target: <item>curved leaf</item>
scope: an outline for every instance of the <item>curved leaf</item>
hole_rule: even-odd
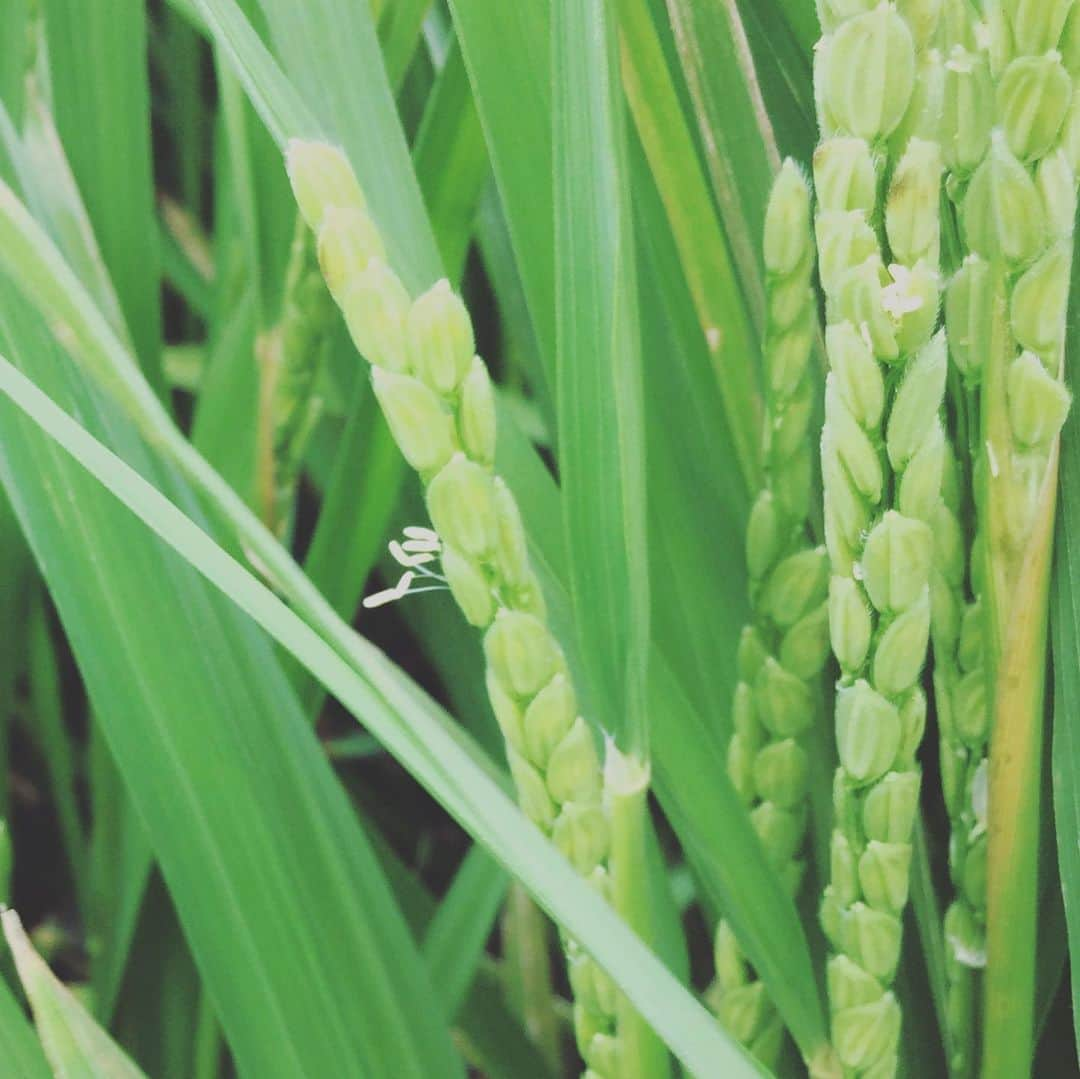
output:
[[[355,668],[156,489],[86,431],[13,366],[0,357],[0,389],[11,401],[6,413],[17,407],[144,523],[277,640],[368,726],[473,836],[524,882],[542,907],[602,965],[693,1074],[708,1075],[718,1068],[730,1076],[762,1074],[760,1069],[634,935],[515,806],[500,781],[476,763],[464,740],[419,688],[401,677],[379,652],[362,640],[350,641]],[[262,1074],[276,1074],[281,1062]]]
[[[7,909],[0,916],[0,920],[22,984],[32,1007],[38,1032],[55,1076],[59,1079],[145,1079],[144,1075],[96,1022],[68,988],[59,981],[34,949],[15,910]]]
[[[4,446],[0,475],[51,591],[81,669],[96,715],[158,859],[200,971],[211,993],[242,1074],[269,1076],[304,1074],[453,1075],[459,1066],[444,1023],[434,1009],[416,1010],[415,1001],[431,994],[422,963],[355,817],[265,639],[183,564],[156,545],[36,429],[9,411],[0,418]],[[113,405],[102,400],[54,346],[33,311],[6,284],[0,292],[0,334],[18,360],[197,513],[186,486],[150,456]]]

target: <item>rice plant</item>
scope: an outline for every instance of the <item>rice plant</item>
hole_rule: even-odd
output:
[[[1067,0],[605,0],[6,0],[0,25],[0,608],[6,643],[0,662],[0,1075],[194,1078],[339,1076],[642,1079],[771,1075],[823,1079],[1077,1075],[1073,948],[1080,950],[1080,450],[1069,387],[1080,132],[1080,1]]]

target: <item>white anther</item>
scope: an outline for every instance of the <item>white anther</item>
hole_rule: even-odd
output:
[[[370,609],[382,606],[400,599],[407,593],[415,577],[414,572],[406,571],[399,580],[396,585],[363,598],[362,604],[364,608]]]
[[[430,552],[411,554],[395,539],[389,543],[388,548],[391,555],[398,564],[408,568],[413,568],[435,560],[436,555]]]

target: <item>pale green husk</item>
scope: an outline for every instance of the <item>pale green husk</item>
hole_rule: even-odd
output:
[[[826,542],[830,559],[830,636],[840,668],[836,705],[837,768],[830,876],[820,916],[833,950],[827,969],[836,1069],[850,1075],[890,1077],[897,1068],[901,1013],[891,986],[899,959],[920,780],[916,757],[925,724],[926,700],[919,682],[929,638],[932,524],[939,509],[946,445],[939,412],[945,387],[946,347],[943,333],[934,334],[939,304],[939,188],[942,165],[937,139],[944,71],[935,43],[941,10],[935,3],[857,5],[819,4],[825,34],[816,54],[815,79],[823,140],[815,155],[816,227],[827,307],[827,347],[829,359],[822,450]]]
[[[508,759],[522,808],[601,894],[609,889],[610,830],[601,765],[593,733],[578,712],[571,677],[560,646],[548,628],[542,591],[529,563],[526,538],[514,495],[494,471],[495,423],[493,392],[484,362],[475,354],[471,321],[463,303],[444,279],[414,300],[384,260],[382,245],[344,156],[327,145],[293,141],[288,152],[288,169],[298,204],[318,238],[320,264],[359,351],[371,364],[375,392],[399,449],[422,477],[429,514],[441,541],[441,565],[451,591],[469,622],[483,631],[489,696],[505,739]],[[574,940],[566,941],[577,1044],[592,1076],[602,1079],[621,1075],[616,986]]]
[[[739,677],[733,704],[735,728],[728,750],[728,770],[772,864],[794,895],[800,887],[804,868],[802,854],[807,824],[808,757],[802,742],[808,727],[819,719],[820,674],[828,655],[826,554],[810,544],[807,529],[807,498],[812,461],[808,431],[816,381],[809,360],[818,323],[811,282],[814,260],[808,184],[794,163],[787,160],[774,183],[767,210],[764,241],[768,310],[765,352],[767,388],[763,461],[765,482],[752,511],[747,536],[747,556],[754,621],[744,628],[738,659]],[[784,1027],[763,986],[746,964],[729,924],[720,922],[715,939],[716,980],[709,996],[723,1024],[765,1064],[775,1069],[783,1043]]]
[[[974,536],[959,536],[956,499],[946,512],[958,542],[939,549],[939,588],[935,597],[935,684],[940,728],[943,791],[950,822],[949,864],[954,893],[945,917],[950,1069],[955,1076],[975,1073],[974,1018],[979,971],[986,966],[988,762],[992,709],[988,693],[988,652],[994,638],[988,572],[1006,581],[1016,579],[1010,567],[1026,547],[1053,444],[1071,401],[1062,383],[1066,306],[1071,268],[1080,121],[1073,92],[1077,59],[1065,26],[1069,3],[995,5],[982,28],[963,4],[950,6],[950,103],[943,140],[951,148],[947,188],[958,209],[966,259],[948,287],[947,323],[952,355],[966,395],[970,463],[977,491],[991,474],[995,498],[1004,500],[993,512],[980,498]],[[995,449],[984,435],[986,378],[999,378],[986,353],[994,304],[1006,304],[1011,355],[1000,368],[1008,419],[1005,446]],[[1007,522],[1007,534],[996,534],[993,552],[987,540],[992,519]]]

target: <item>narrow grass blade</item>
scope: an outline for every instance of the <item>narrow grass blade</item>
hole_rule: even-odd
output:
[[[7,106],[12,116],[18,121],[22,114],[25,78],[26,72],[32,61],[31,37],[28,31],[31,0],[9,0],[4,13],[4,35],[0,45],[0,98]]]
[[[754,63],[735,0],[705,0],[704,4],[684,0],[667,0],[668,10],[693,105],[712,188],[718,204],[738,272],[759,332],[764,326],[765,307],[760,242],[763,233],[765,205],[774,173],[779,166],[779,155],[758,86]]]
[[[168,228],[163,226],[158,229],[163,274],[166,281],[177,291],[194,315],[208,321],[212,314],[212,282],[178,241],[176,235]]]
[[[553,377],[555,350],[555,287],[553,162],[552,153],[552,93],[550,64],[551,2],[505,4],[496,0],[450,0],[456,33],[462,49],[493,170],[503,204],[526,299],[545,366]]]
[[[775,17],[775,23],[787,29],[795,39],[805,55],[809,57],[821,33],[815,5],[803,0],[766,0],[758,6],[753,0],[739,0],[744,9],[752,9],[756,6],[766,9]]]
[[[91,978],[95,1014],[102,1023],[110,1022],[126,970],[139,916],[153,864],[153,858],[148,837],[104,740],[100,723],[94,723],[90,736],[88,771],[92,825],[87,854],[87,921],[93,941]]]
[[[534,1038],[525,1033],[524,1020],[504,982],[504,966],[497,967],[484,961],[458,1014],[456,1029],[465,1044],[466,1058],[491,1079],[551,1079],[553,1073],[544,1064]],[[437,903],[409,869],[402,864],[378,832],[374,837],[384,869],[415,937],[422,938],[437,912]],[[504,955],[502,964],[509,962]]]
[[[22,128],[17,131],[5,112],[0,116],[0,124],[13,166],[39,220],[44,222],[118,335],[130,346],[131,342],[128,328],[91,224],[47,103],[47,88],[43,84],[47,76],[40,62],[38,68],[26,81],[27,100]]]
[[[218,284],[210,322],[207,372],[200,386],[192,430],[194,443],[253,507],[265,502],[265,469],[267,462],[262,435],[265,336],[278,320],[286,265],[295,219],[294,203],[277,163],[278,150],[245,97],[238,82],[219,52],[216,59],[223,132],[214,189],[215,240]]]
[[[615,744],[608,747],[604,779],[611,821],[611,898],[616,909],[647,944],[659,939],[666,910],[654,903],[647,843],[652,826],[648,814],[650,739],[646,697],[649,627],[648,543],[645,492],[645,437],[636,251],[633,237],[624,108],[614,7],[605,0],[554,0],[552,25],[553,143],[556,281],[556,405],[559,467],[567,544],[573,552],[569,579],[579,651],[597,722]],[[661,1079],[671,1073],[666,1048],[633,1007],[618,1001],[618,1036],[628,1079]]]
[[[754,328],[764,320],[764,297],[757,259],[751,247],[743,265],[733,261],[729,236],[723,231],[692,136],[646,0],[619,0],[618,6],[622,43],[622,69],[628,101],[678,248],[682,270],[690,290],[703,334],[713,359],[736,456],[748,488],[757,488],[759,475],[760,392],[757,379],[758,347]],[[741,241],[748,237],[742,228],[735,236]]]
[[[701,329],[682,277],[678,255],[669,235],[657,241],[657,196],[645,190],[652,182],[637,150],[631,154],[635,214],[648,243],[639,251],[641,311],[647,347],[644,357],[649,438],[649,500],[657,535],[651,539],[653,636],[669,637],[681,677],[691,676],[714,694],[711,700],[695,692],[694,700],[723,717],[730,701],[730,660],[723,657],[725,642],[681,625],[683,602],[690,602],[694,629],[715,628],[746,609],[740,576],[715,557],[723,542],[717,533],[737,529],[746,505],[743,483],[732,463],[732,444]],[[551,319],[553,300],[552,231],[539,228],[535,218],[551,206],[551,137],[529,114],[518,119],[512,103],[528,97],[539,111],[550,108],[550,81],[545,72],[542,43],[550,41],[550,4],[500,6],[478,0],[455,5],[455,22],[471,78],[536,337],[546,383],[554,383]],[[689,471],[700,477],[701,499],[680,499]],[[704,600],[713,584],[724,598],[707,609]],[[515,491],[532,482],[523,478],[514,481]],[[529,527],[545,527],[541,513]],[[694,546],[695,535],[711,538]],[[658,220],[667,225],[662,208]]]
[[[5,448],[0,473],[46,578],[112,752],[143,821],[203,976],[213,993],[233,1052],[243,1072],[262,1075],[349,1074],[350,1068],[400,1076],[456,1073],[456,1058],[441,1020],[406,1004],[429,992],[425,972],[353,814],[264,639],[181,563],[167,555],[48,440],[10,410],[0,418]],[[113,406],[101,405],[14,292],[5,290],[0,308],[8,348],[49,385],[194,509],[185,487],[150,457]],[[366,1007],[356,1014],[349,1003],[361,997]]]
[[[508,380],[528,386],[527,412],[518,411],[516,422],[537,446],[547,449],[552,446],[555,427],[553,392],[549,370],[542,356],[512,245],[508,224],[497,185],[491,182],[481,197],[476,224],[477,248],[494,290],[500,316],[500,342]]]
[[[238,81],[219,52],[216,65],[224,133],[223,145],[228,164],[224,182],[217,182],[215,214],[223,222],[235,222],[239,240],[236,261],[240,264],[226,277],[226,267],[222,265],[219,304],[224,300],[232,274],[249,283],[254,293],[258,330],[265,330],[278,319],[282,291],[295,217],[294,203],[286,179],[276,166],[279,155],[276,145],[256,116]],[[232,238],[228,230],[218,232],[219,253]],[[229,213],[225,214],[221,205],[223,199],[230,200]]]
[[[19,1079],[50,1079],[53,1075],[39,1042],[31,1026],[6,981],[0,977],[0,1057]]]
[[[923,1076],[945,1076],[949,1074],[943,1042],[938,1034],[938,1026],[932,994],[927,991],[926,970],[920,934],[906,930],[902,945],[900,963],[895,984],[897,996],[903,1011],[903,1031],[898,1054],[897,1079],[916,1079]]]
[[[644,428],[635,246],[632,239],[623,109],[616,32],[604,0],[556,0],[553,8],[552,47],[554,153],[558,455],[568,545],[575,555],[569,567],[578,643],[598,722],[628,752],[648,760],[648,737],[644,705],[649,617],[645,503]]]
[[[355,714],[360,717],[468,830],[531,889],[541,905],[593,954],[692,1072],[704,1075],[719,1067],[732,1076],[761,1074],[759,1069],[616,916],[523,816],[488,770],[477,767],[474,758],[416,686],[402,681],[383,657],[360,641],[353,641],[349,653],[364,660],[364,677],[271,592],[224,552],[192,521],[4,360],[0,365],[0,392],[158,535],[312,671]]]
[[[49,0],[43,5],[46,18],[53,102],[57,126],[85,203],[141,364],[153,384],[161,387],[160,265],[155,224],[146,39],[146,6],[139,0],[117,0],[107,5],[87,4],[77,0]],[[108,128],[108,138],[101,137],[104,122]]]
[[[1080,529],[1067,518],[1075,519],[1076,479],[1069,479],[1064,489],[1063,500],[1065,512],[1059,534],[1059,568],[1059,589],[1054,618],[1054,641],[1055,665],[1059,664],[1056,686],[1053,747],[1054,802],[1057,825],[1057,852],[1068,927],[1072,1000],[1080,1000],[1080,964],[1076,958],[1080,951],[1080,798],[1080,776],[1077,771],[1080,760],[1080,711],[1075,703],[1080,699],[1080,680],[1069,673],[1067,665],[1080,655],[1080,552],[1078,545]],[[1080,462],[1068,448],[1065,455],[1065,475],[1076,476]],[[1080,1015],[1074,1007],[1074,1037],[1080,1049]]]
[[[34,949],[15,911],[9,909],[0,914],[0,921],[24,988],[32,1007],[38,1032],[55,1075],[63,1079],[81,1077],[97,1079],[145,1079],[144,1075],[96,1022],[71,992],[53,974]]]
[[[1061,436],[1061,495],[1056,537],[1055,581],[1052,592],[1053,708],[1052,779],[1058,866],[1068,931],[1074,1037],[1080,1049],[1080,931],[1080,414],[1074,407]],[[1080,313],[1080,276],[1074,270],[1070,312],[1068,368],[1075,371]]]
[[[273,42],[289,79],[326,134],[337,139],[346,149],[382,233],[387,240],[390,261],[412,292],[422,291],[440,275],[440,261],[430,228],[418,227],[424,220],[423,204],[380,51],[370,5],[349,0],[313,0],[300,6],[289,0],[260,0]],[[218,12],[234,6],[233,0],[199,0],[199,4]],[[289,135],[312,134],[310,130],[289,126]]]
[[[250,505],[256,505],[258,369],[255,354],[258,315],[254,288],[249,284],[237,295],[221,291],[208,345],[206,364],[200,384],[191,431],[191,441]],[[230,262],[224,269],[227,273],[236,263]]]
[[[735,655],[740,632],[748,614],[746,575],[742,557],[723,558],[719,552],[742,552],[749,506],[744,476],[732,465],[735,455],[728,429],[722,421],[723,403],[705,340],[698,330],[689,291],[680,271],[680,259],[665,212],[640,148],[635,148],[634,192],[641,294],[652,301],[642,305],[642,339],[646,410],[653,637],[694,705],[703,714],[713,717],[714,735],[721,746],[730,734],[729,710],[735,683]]]
[[[167,891],[159,875],[152,875],[140,913],[131,958],[110,1030],[136,1063],[154,1079],[218,1079],[223,1048],[220,1028]]]
[[[753,54],[758,80],[781,156],[793,156],[808,166],[818,135],[812,83],[812,63],[813,47],[820,35],[813,5],[797,0],[739,0],[739,10]]]
[[[425,932],[422,951],[445,1014],[449,1020],[457,1014],[484,952],[484,945],[506,893],[507,877],[501,866],[482,847],[474,846],[466,856],[445,896],[441,901]]]
[[[165,8],[158,17],[150,38],[151,79],[158,71],[161,84],[156,96],[161,116],[161,129],[170,136],[175,147],[176,161],[173,190],[181,204],[200,221],[205,208],[205,171],[209,164],[211,116],[206,107],[203,76],[204,44],[201,37],[176,10]]]
[[[1035,1001],[1035,1043],[1038,1048],[1049,1023],[1052,1011],[1064,982],[1069,956],[1067,928],[1061,882],[1057,872],[1052,868],[1042,875],[1047,878],[1046,886],[1040,889],[1040,900]],[[1056,1036],[1056,1031],[1051,1031],[1050,1040]]]
[[[465,1052],[480,1074],[492,1079],[552,1079],[553,1074],[536,1051],[534,1043],[521,1029],[518,1016],[507,1007],[505,990],[499,978],[493,973],[474,985],[458,1016],[458,1033],[465,1045]]]
[[[378,31],[389,82],[395,93],[400,89],[419,40],[425,14],[430,6],[432,0],[396,0],[384,8],[378,19]]]
[[[214,42],[223,52],[268,131],[278,145],[282,147],[291,133],[325,134],[284,75],[279,65],[234,0],[185,0],[177,6],[185,7],[189,2],[201,21],[201,29],[212,35]]]
[[[444,268],[450,280],[458,281],[462,273],[481,193],[489,178],[490,172],[483,135],[459,45],[454,38],[444,65],[430,93],[413,149],[413,160],[433,229],[438,240]]]
[[[911,874],[911,900],[912,914],[917,926],[922,958],[928,977],[929,988],[940,1037],[948,1035],[946,958],[940,904],[934,888],[927,846],[927,825],[925,819],[921,818],[916,823]],[[946,1053],[946,1059],[952,1059],[951,1051]]]
[[[89,790],[93,806],[93,835],[84,840],[79,820],[74,759],[68,734],[64,728],[57,674],[43,606],[36,602],[27,636],[34,717],[47,748],[46,756],[83,918],[93,942],[92,982],[95,1014],[103,1023],[109,1019],[125,966],[151,859],[145,835],[95,728],[91,735]],[[39,215],[119,338],[130,343],[128,329],[89,219],[47,106],[47,75],[40,55],[37,68],[27,80],[25,117],[21,137],[11,130],[5,115],[0,117],[14,166]],[[41,24],[32,40],[40,42]]]

